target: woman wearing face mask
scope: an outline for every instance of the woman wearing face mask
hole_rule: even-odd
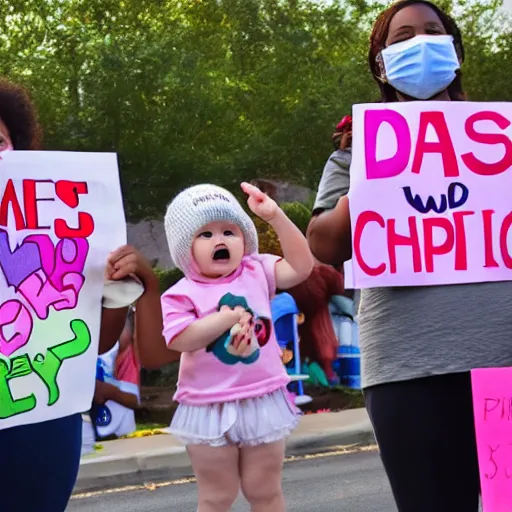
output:
[[[82,419],[79,413],[48,421],[0,429],[0,452],[2,459],[0,466],[0,510],[7,512],[65,512],[78,472],[81,448]],[[163,327],[157,280],[148,262],[135,250],[126,246],[113,252],[107,263],[108,280],[105,284],[99,343],[99,353],[110,350],[119,337],[124,327],[128,305],[138,298],[140,303],[153,316],[146,322]],[[0,79],[0,157],[8,150],[37,150],[41,148],[41,131],[34,106],[25,91],[18,86]],[[162,343],[161,347],[155,346],[153,352],[155,358],[159,349],[165,349],[168,358],[176,358]],[[144,284],[144,288],[137,283],[123,279],[130,275],[136,275]],[[94,379],[93,371],[90,379]]]
[[[477,512],[480,486],[475,439],[470,373],[472,368],[512,366],[511,335],[512,329],[512,282],[446,286],[363,289],[360,310],[360,339],[363,361],[363,383],[367,408],[375,430],[383,461],[400,512]],[[461,35],[454,21],[436,6],[426,1],[407,0],[393,4],[381,14],[374,25],[370,42],[369,65],[381,91],[383,102],[418,100],[464,101],[460,68],[464,53]],[[312,219],[309,230],[310,245],[315,255],[324,262],[339,264],[351,257],[350,217],[347,197],[341,197],[335,208]]]

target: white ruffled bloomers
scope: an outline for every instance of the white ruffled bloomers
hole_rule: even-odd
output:
[[[298,424],[301,413],[289,400],[286,389],[279,389],[271,393],[258,397],[230,402],[199,406],[179,404],[168,431],[186,445],[199,444],[205,444],[214,447],[219,447],[228,445],[253,446],[275,442],[283,439],[289,435]]]

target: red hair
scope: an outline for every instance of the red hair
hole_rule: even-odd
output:
[[[346,114],[337,125],[334,132],[332,136],[332,140],[335,150],[339,149],[346,150],[351,148],[352,138],[352,117]]]
[[[304,282],[288,291],[296,302],[298,309],[306,316],[303,324],[299,326],[299,330],[301,341],[301,356],[308,357],[321,365],[328,378],[332,377],[332,361],[336,358],[338,344],[329,310],[329,302],[332,296],[344,294],[343,275],[333,267],[323,264],[316,264],[309,278]]]

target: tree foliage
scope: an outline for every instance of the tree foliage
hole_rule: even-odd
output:
[[[27,85],[35,97],[46,134],[46,148],[53,149],[118,152],[129,220],[161,215],[166,204],[181,187],[210,180],[233,189],[240,181],[256,177],[279,178],[314,187],[330,149],[330,131],[341,116],[349,112],[353,103],[376,100],[377,90],[367,70],[366,56],[370,23],[382,6],[355,0],[320,2],[305,0],[0,0],[0,74]],[[512,100],[512,25],[498,16],[499,4],[491,0],[445,5],[455,13],[466,36],[467,60],[464,70],[469,97],[476,100]]]
[[[280,206],[284,212],[296,226],[300,229],[303,234],[306,234],[307,229],[309,222],[311,218],[311,209],[299,202],[293,202],[291,203],[285,203]]]

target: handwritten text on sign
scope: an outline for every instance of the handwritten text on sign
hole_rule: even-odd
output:
[[[512,506],[512,368],[498,368],[496,369],[481,369],[472,371],[473,398],[482,494],[484,512],[511,512]]]
[[[353,275],[355,287],[410,286],[512,280],[512,203],[509,198],[512,184],[512,103],[428,102],[413,102],[393,105],[359,105],[354,108],[353,159],[351,169],[350,207],[353,239]]]
[[[0,428],[26,423],[47,420],[87,409],[90,403],[94,379],[103,277],[106,256],[118,238],[119,245],[124,242],[124,219],[119,189],[115,156],[94,154],[14,152],[3,153],[0,162]]]

